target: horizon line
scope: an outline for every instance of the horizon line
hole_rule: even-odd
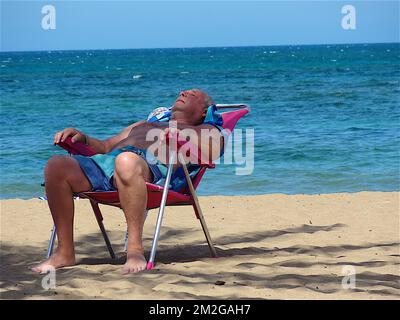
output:
[[[362,45],[389,44],[400,44],[400,41],[395,42],[390,41],[386,42],[363,42],[341,43],[342,42],[334,43],[321,43],[299,44],[281,44],[259,45],[242,45],[234,46],[236,45],[218,46],[204,46],[182,47],[155,47],[133,48],[108,48],[86,49],[73,49],[35,50],[0,50],[0,53],[20,53],[27,52],[25,53],[34,52],[54,52],[77,51],[87,51],[126,50],[159,50],[188,49],[192,49],[227,48],[240,48],[257,47],[261,47],[298,46],[318,46],[341,45]]]

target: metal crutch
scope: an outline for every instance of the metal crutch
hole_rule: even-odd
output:
[[[47,251],[46,258],[48,259],[51,255],[52,254],[55,241],[56,235],[56,227],[54,224],[51,233],[51,235]]]
[[[147,264],[147,270],[154,268],[154,264],[157,247],[158,239],[159,239],[160,231],[166,204],[170,181],[173,169],[174,162],[177,154],[173,151],[170,155],[169,160],[168,169],[162,197],[156,225],[155,232],[153,240],[151,252],[149,260]]]

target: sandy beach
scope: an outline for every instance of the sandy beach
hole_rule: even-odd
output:
[[[75,239],[78,265],[57,271],[56,278],[56,289],[46,291],[41,287],[42,276],[34,274],[27,267],[44,258],[52,224],[46,201],[36,199],[26,200],[1,200],[1,299],[236,299],[240,298],[271,299],[400,299],[399,192],[361,192],[317,195],[270,195],[229,197],[225,196],[201,197],[200,202],[219,256],[218,260],[211,258],[201,228],[190,207],[167,208],[158,251],[156,268],[152,270],[126,276],[120,275],[124,258],[123,245],[125,226],[122,210],[102,205],[105,225],[118,256],[116,260],[110,259],[88,201],[81,199],[76,201]],[[157,210],[151,210],[145,225],[144,236],[145,251],[149,253],[157,214]],[[356,271],[355,288],[346,289],[342,285],[342,280],[349,267]]]

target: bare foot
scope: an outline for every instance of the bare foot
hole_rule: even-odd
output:
[[[127,253],[127,260],[123,268],[123,274],[136,273],[142,271],[146,269],[147,262],[143,254],[143,251],[139,250],[132,250]]]
[[[57,269],[58,268],[70,266],[75,265],[75,257],[74,255],[70,255],[66,256],[55,252],[50,258],[39,264],[31,268],[32,271],[36,272],[41,274],[46,273],[51,269],[53,268]]]

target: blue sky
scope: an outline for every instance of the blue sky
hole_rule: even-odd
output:
[[[228,46],[300,44],[353,43],[399,42],[399,1],[209,1],[49,1],[5,1],[1,0],[1,51],[92,49],[148,48]],[[341,10],[345,4],[352,4],[356,10],[356,30],[344,30],[341,26],[342,15]],[[41,8],[48,3],[56,8],[56,30],[44,30],[41,25],[42,16]]]

